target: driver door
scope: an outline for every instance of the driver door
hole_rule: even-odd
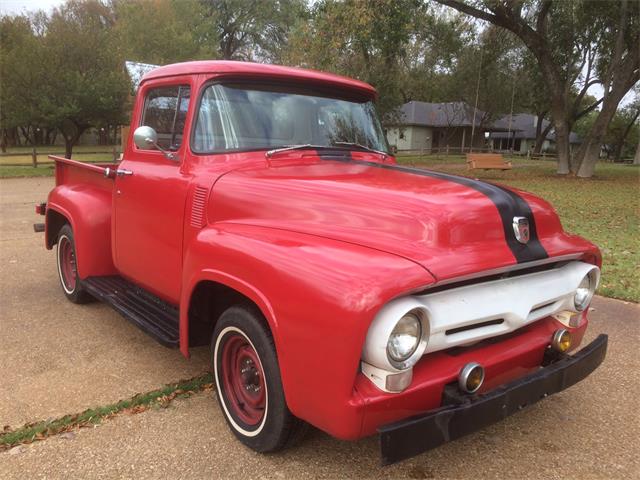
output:
[[[158,144],[164,149],[175,152],[175,160],[168,159],[163,153],[151,147],[139,150],[131,141],[118,168],[127,172],[115,179],[114,202],[114,255],[116,266],[121,275],[175,305],[179,302],[181,287],[183,226],[184,207],[190,178],[183,173],[185,126],[190,104],[190,85],[185,82],[159,85],[155,82],[150,85],[143,86],[139,96],[144,99],[142,105],[137,105],[138,114],[132,129],[144,125],[151,127],[158,133]]]

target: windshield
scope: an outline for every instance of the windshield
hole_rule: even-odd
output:
[[[192,149],[198,153],[209,153],[229,151],[267,149],[306,144],[322,146],[342,146],[346,143],[357,144],[371,149],[388,152],[387,144],[372,102],[361,102],[327,97],[315,92],[292,88],[239,84],[215,84],[205,87],[196,120]]]

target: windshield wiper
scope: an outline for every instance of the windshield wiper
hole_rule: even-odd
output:
[[[269,158],[278,153],[287,151],[303,149],[325,149],[330,147],[320,145],[306,144],[300,144],[298,145],[292,145],[286,146],[279,148],[268,150],[265,154],[266,157]]]
[[[349,146],[359,148],[364,150],[367,151],[378,154],[383,156],[384,159],[386,159],[388,155],[386,152],[380,151],[355,142],[335,142],[333,143],[337,146]]]
[[[306,149],[324,149],[339,148],[344,149],[347,147],[354,147],[377,154],[382,155],[385,160],[388,156],[387,152],[376,150],[360,144],[351,142],[334,142],[333,145],[320,145],[306,144],[290,145],[265,151],[265,155],[268,159],[279,153],[288,151]]]

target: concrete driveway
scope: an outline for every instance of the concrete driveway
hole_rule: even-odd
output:
[[[298,478],[306,477],[503,478],[640,478],[640,462],[638,402],[640,395],[640,305],[596,297],[587,342],[603,331],[610,334],[609,355],[602,367],[583,382],[482,431],[402,463],[379,468],[376,438],[356,442],[341,442],[313,429],[300,447],[277,455],[260,456],[241,446],[229,432],[210,392],[203,392],[185,400],[177,400],[167,409],[155,409],[136,415],[122,414],[97,426],[0,453],[0,478],[199,478],[203,477]],[[196,349],[191,360],[184,359],[177,351],[165,349],[102,304],[75,306],[65,300],[57,281],[54,254],[43,247],[43,234],[33,233],[31,224],[42,219],[33,213],[33,204],[44,200],[54,181],[48,178],[0,180],[0,425],[19,426],[27,422],[74,413],[202,373],[207,369],[207,349]]]

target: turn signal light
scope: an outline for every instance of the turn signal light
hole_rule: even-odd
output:
[[[458,383],[460,388],[467,393],[474,393],[480,388],[484,380],[484,369],[479,363],[471,362],[464,366],[459,375]]]
[[[554,332],[551,343],[551,347],[558,352],[562,353],[566,353],[571,347],[572,343],[572,338],[571,334],[568,330],[564,329],[560,329]]]

